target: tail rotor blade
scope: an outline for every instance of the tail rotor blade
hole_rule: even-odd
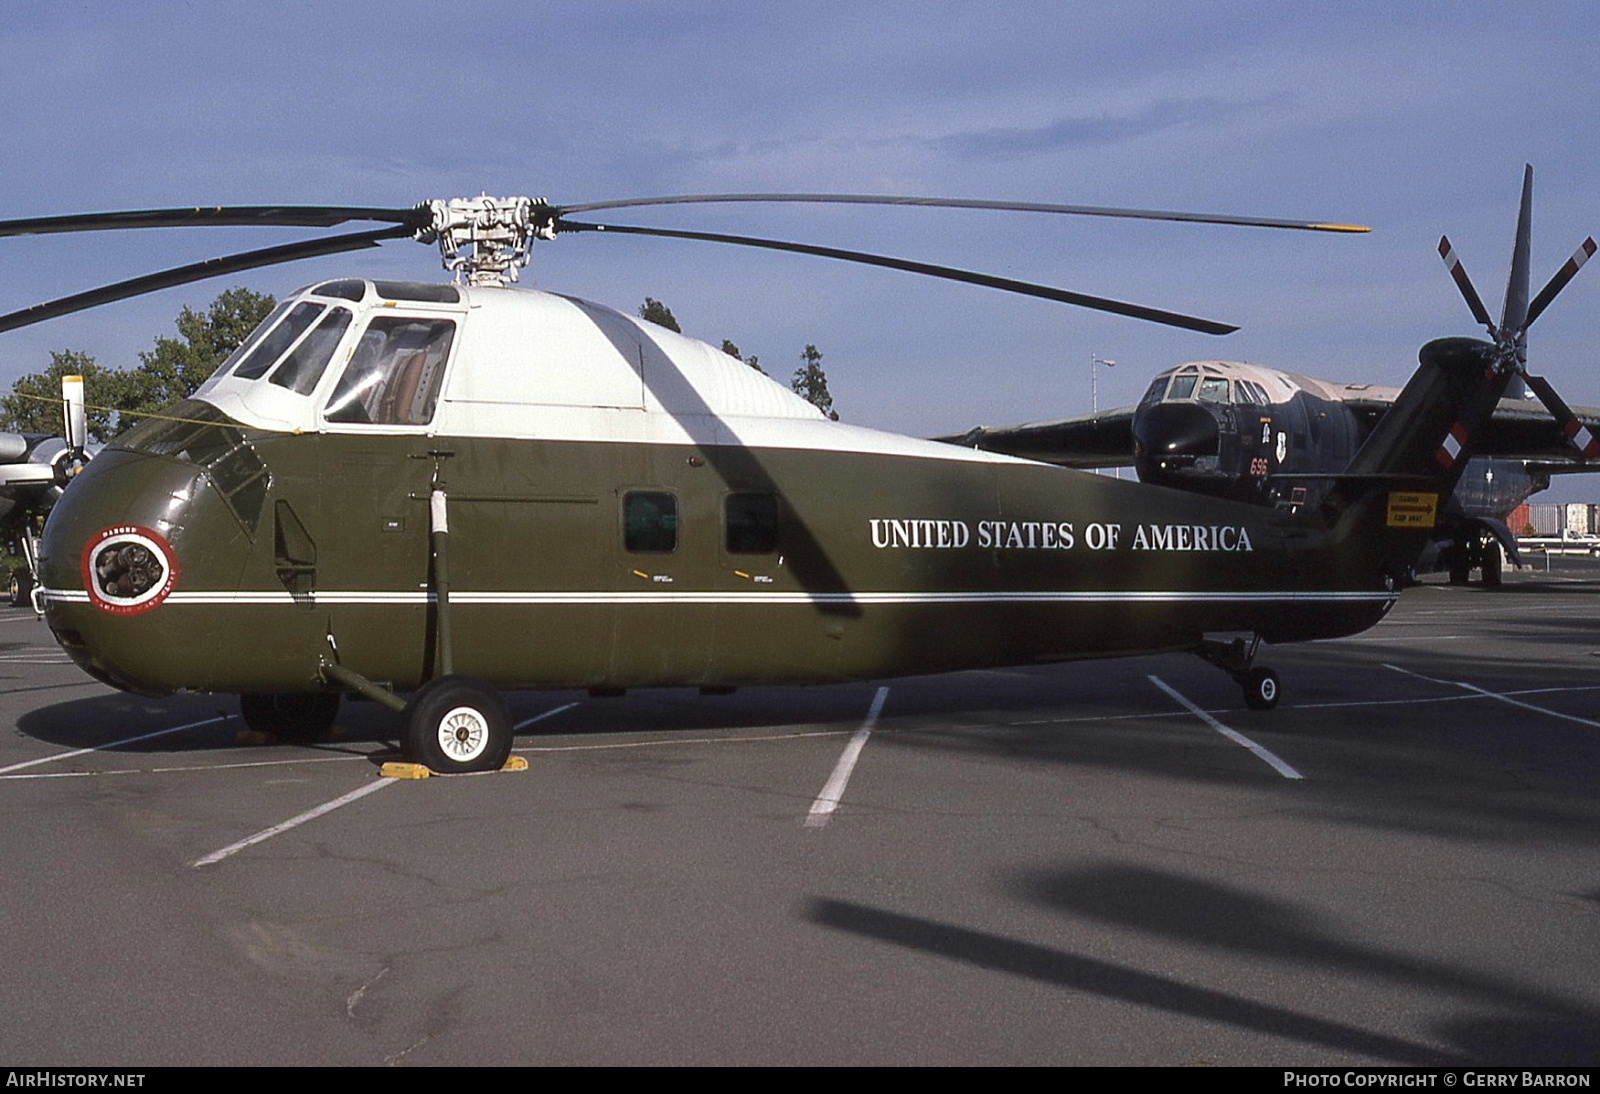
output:
[[[1596,241],[1591,237],[1585,240],[1562,267],[1549,281],[1529,305],[1525,326],[1530,326],[1556,296],[1577,273],[1588,259],[1594,255],[1597,249]]]
[[[1495,325],[1447,237],[1441,236],[1438,250],[1474,317],[1481,324],[1486,327],[1491,336],[1495,336],[1497,329]]]
[[[1600,441],[1582,423],[1545,378],[1531,375],[1524,375],[1527,384],[1556,419],[1564,436],[1578,451],[1583,459],[1591,460],[1600,455]]]

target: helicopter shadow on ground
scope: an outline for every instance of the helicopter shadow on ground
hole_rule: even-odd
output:
[[[1424,955],[1373,945],[1346,933],[1325,912],[1236,886],[1145,867],[1105,863],[1066,866],[1023,874],[1010,880],[1011,893],[1073,920],[1135,932],[1192,950],[1239,960],[1270,962],[1292,976],[1352,978],[1374,989],[1436,1000],[1441,1016],[1432,1022],[1432,1034],[1453,1049],[1452,1055],[1475,1062],[1509,1062],[1545,1065],[1592,1063],[1600,1054],[1600,1007],[1557,991]],[[1422,1004],[1406,1008],[1419,1014]]]
[[[1348,937],[1325,913],[1236,886],[1143,867],[1107,863],[1061,866],[1018,875],[1003,884],[1009,896],[1044,908],[1063,920],[1062,936],[1093,947],[1106,930],[1129,933],[1177,951],[1160,955],[1161,972],[1147,971],[1066,945],[1046,945],[845,900],[814,898],[801,914],[819,926],[975,966],[1177,1016],[1228,1025],[1245,1032],[1297,1042],[1305,1048],[1355,1054],[1391,1064],[1509,1063],[1545,1066],[1590,1063],[1600,1054],[1600,1007],[1527,983]],[[1292,1004],[1266,1002],[1205,982],[1204,964],[1218,959],[1236,963],[1238,978],[1263,982],[1250,968],[1267,962],[1283,974],[1268,981],[1305,994],[1311,1007],[1327,995],[1329,976],[1356,981],[1365,992],[1421,998],[1405,1010],[1419,1014],[1431,999],[1440,1014],[1421,1035],[1356,1020],[1323,1017]],[[1111,947],[1125,954],[1126,942]]]

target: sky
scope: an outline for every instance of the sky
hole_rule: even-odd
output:
[[[623,210],[613,221],[804,240],[992,273],[1237,323],[1241,331],[1218,338],[904,273],[710,244],[581,234],[539,245],[523,283],[635,311],[647,295],[667,302],[689,335],[734,343],[786,378],[809,342],[821,348],[837,410],[852,423],[922,435],[1088,412],[1095,355],[1101,407],[1134,402],[1157,370],[1191,359],[1241,359],[1340,382],[1404,383],[1427,339],[1477,330],[1435,250],[1446,232],[1494,314],[1504,292],[1523,163],[1535,165],[1534,290],[1600,225],[1599,5],[1591,3],[1114,3],[693,3],[304,2],[0,0],[0,100],[6,104],[0,219],[113,209],[222,204],[410,205],[434,197],[524,194],[563,203],[674,193],[813,191],[931,195],[1218,212],[1370,224],[1363,236],[993,212],[752,205]],[[434,250],[405,242],[189,285],[0,335],[0,385],[45,366],[53,349],[84,350],[104,365],[131,366],[186,306],[199,308],[234,283],[277,294],[337,275],[443,279]],[[169,229],[0,239],[0,312],[170,266],[305,237],[305,229]],[[1573,404],[1600,404],[1600,262],[1571,284],[1530,333],[1530,360]]]

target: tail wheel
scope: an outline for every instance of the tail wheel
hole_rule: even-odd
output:
[[[463,676],[444,676],[429,682],[420,689],[406,708],[405,750],[409,758],[439,773],[460,773],[499,770],[508,759],[513,741],[512,721],[503,700],[495,689],[481,680]]]
[[[1271,710],[1277,705],[1281,694],[1281,688],[1278,676],[1272,669],[1263,666],[1254,668],[1245,673],[1241,680],[1246,706],[1253,710]]]
[[[320,738],[332,727],[338,712],[341,696],[337,691],[282,694],[244,694],[240,696],[241,713],[246,724],[252,730],[290,740],[307,741]]]

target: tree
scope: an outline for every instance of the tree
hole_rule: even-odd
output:
[[[742,357],[739,347],[729,339],[724,339],[721,347],[722,351],[739,360],[756,371],[765,375],[764,369],[759,366],[757,355],[751,355],[747,357]]]
[[[272,296],[234,287],[221,293],[202,314],[185,306],[175,322],[181,339],[158,337],[152,350],[140,352],[140,366],[125,373],[127,386],[118,409],[126,412],[118,430],[134,423],[139,413],[151,413],[188,396],[237,348],[272,310],[276,302]]]
[[[681,328],[669,308],[664,304],[647,296],[638,313],[641,318],[675,332],[681,333]]]
[[[51,363],[43,372],[22,376],[13,384],[11,393],[0,398],[0,428],[16,432],[60,435],[64,428],[61,394],[61,381],[64,376],[78,375],[84,377],[88,401],[102,407],[113,406],[120,394],[123,374],[99,366],[91,355],[78,351],[64,350],[51,352]],[[112,409],[90,409],[86,411],[88,437],[93,441],[104,442],[114,434]]]
[[[821,364],[823,354],[812,344],[807,344],[802,355],[803,366],[796,370],[791,381],[791,389],[823,412],[829,419],[837,421],[839,416],[833,408],[833,400],[828,388],[826,376]]]
[[[137,422],[142,415],[153,413],[185,397],[204,381],[274,308],[274,298],[241,287],[222,292],[203,313],[185,307],[175,321],[180,338],[158,337],[152,350],[140,352],[140,365],[128,371],[101,367],[86,353],[69,350],[51,352],[52,362],[43,372],[23,376],[13,384],[12,394],[0,398],[0,428],[24,432],[60,433],[63,427],[60,406],[60,377],[75,374],[85,377],[87,403],[104,409],[87,410],[90,439],[105,442]]]

